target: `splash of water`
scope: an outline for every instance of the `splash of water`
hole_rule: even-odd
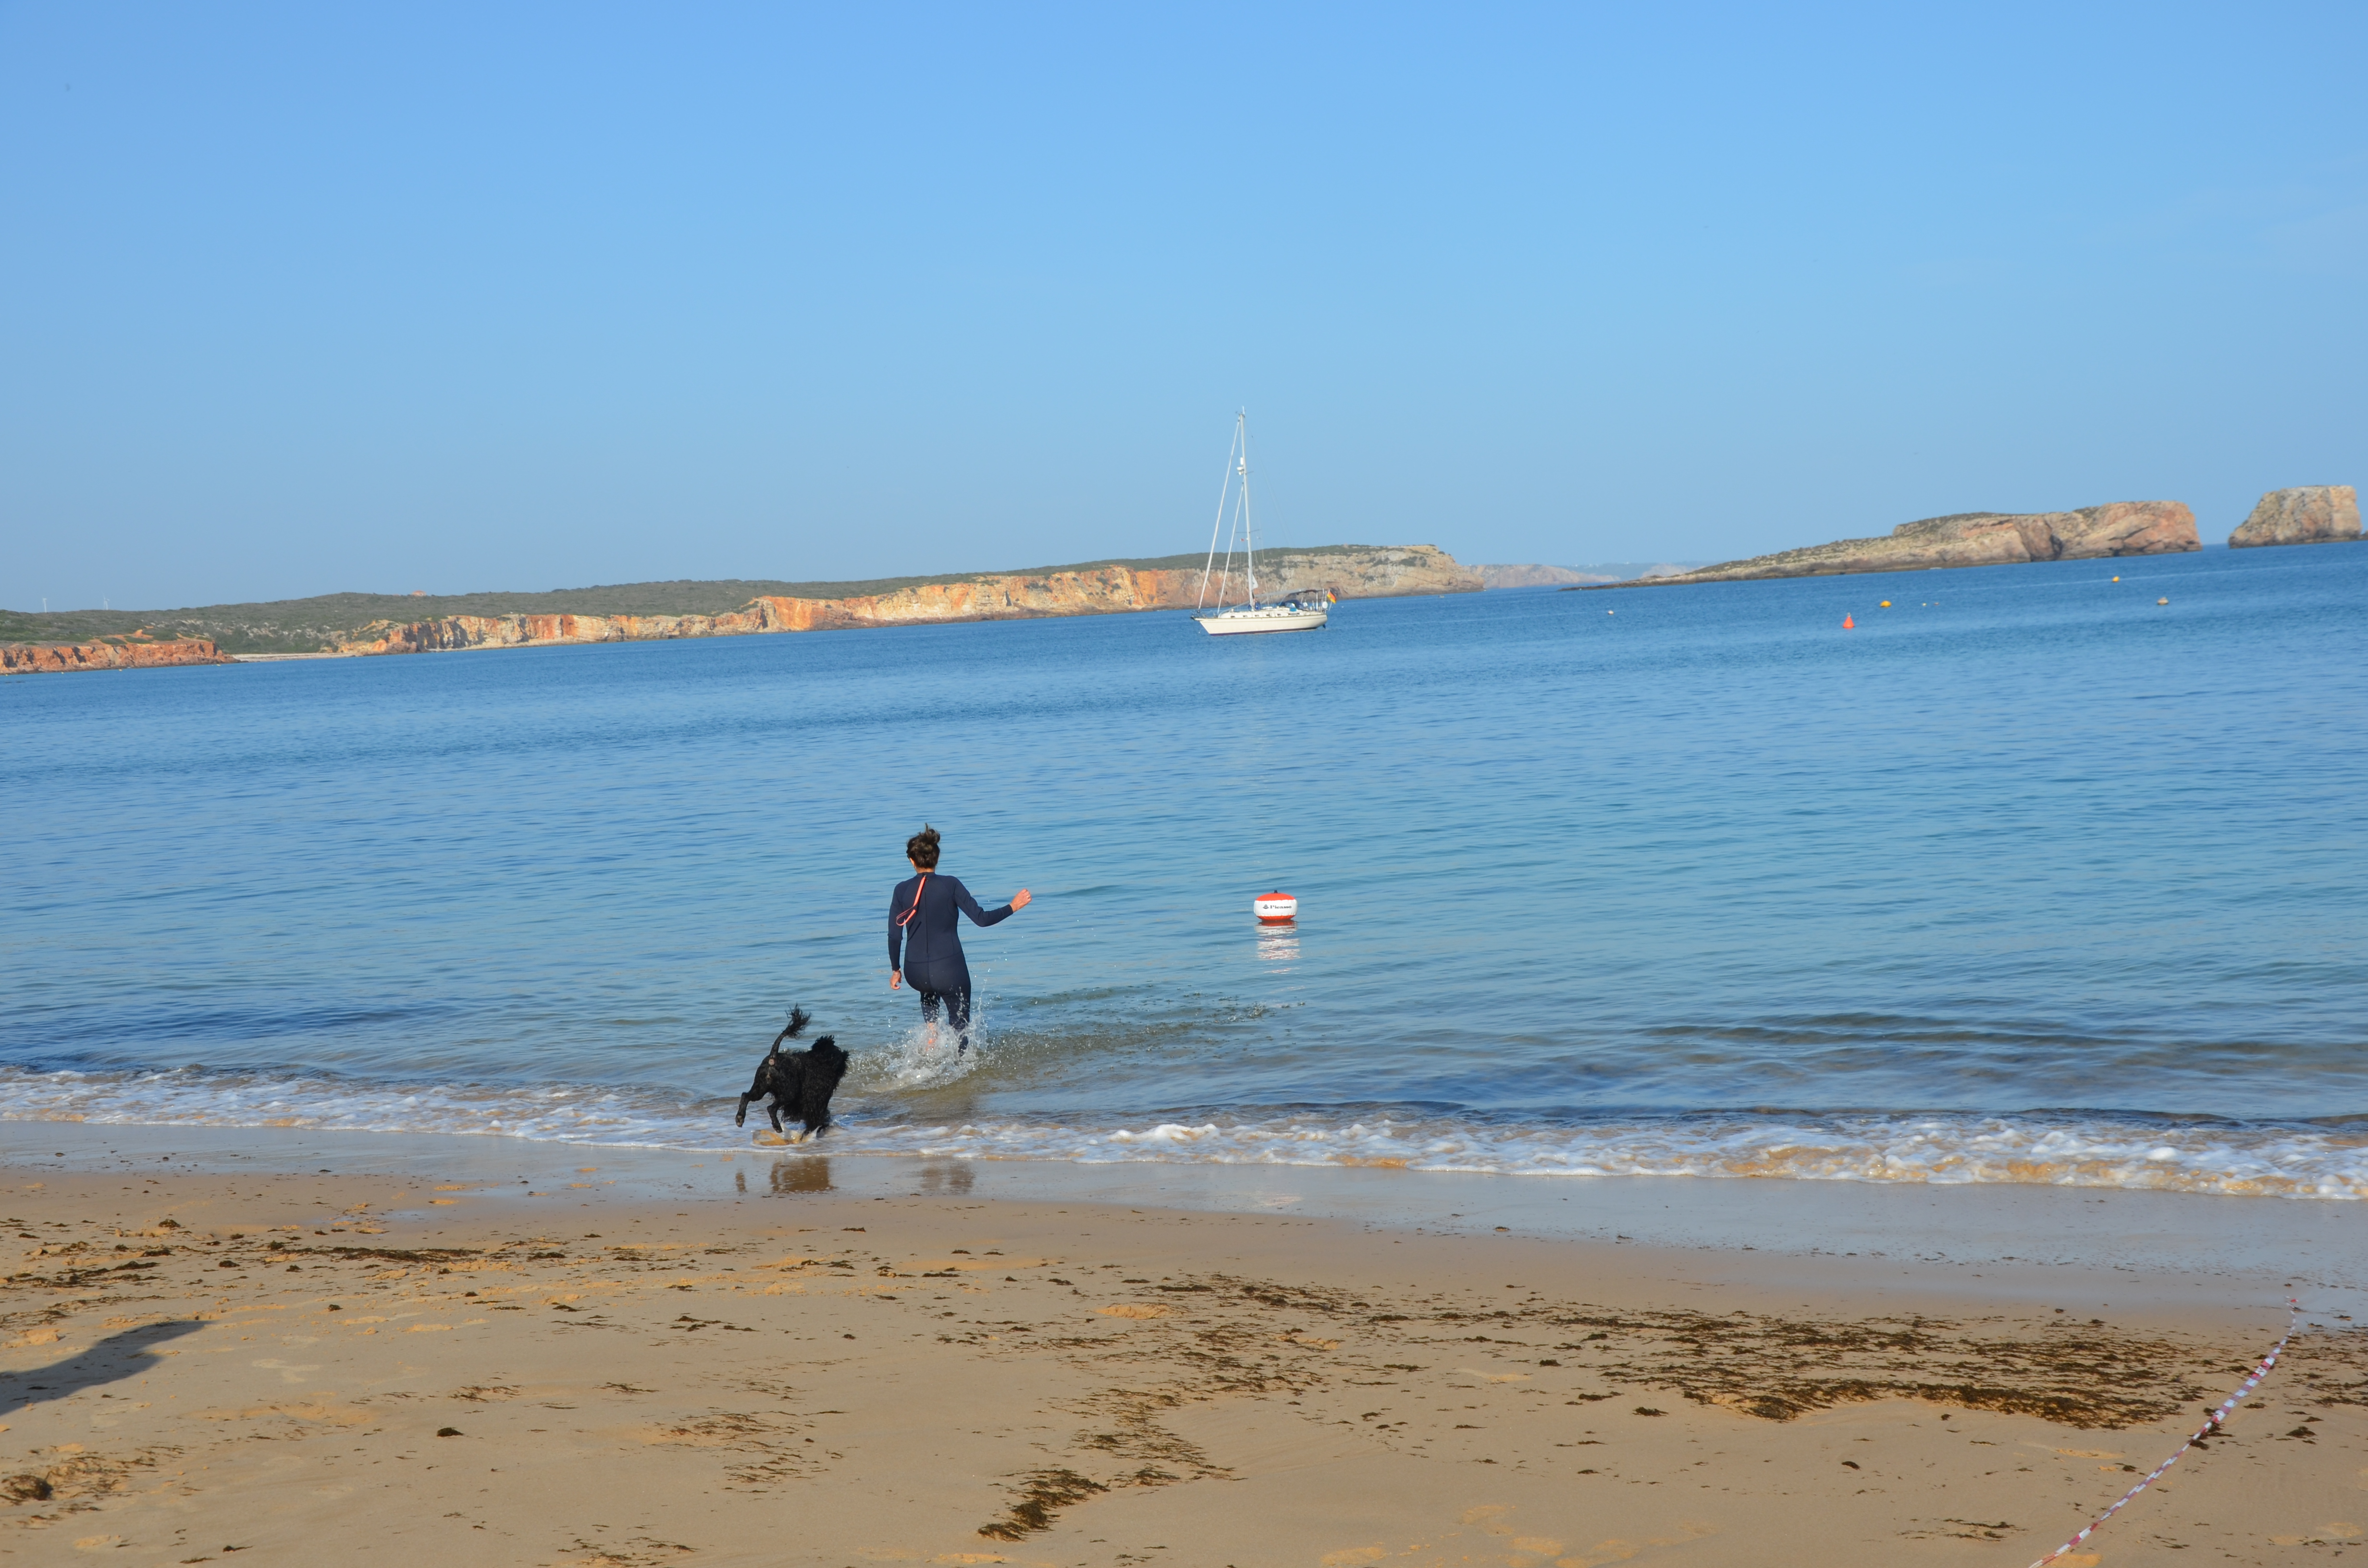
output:
[[[961,1082],[980,1069],[988,1052],[982,1019],[973,1013],[967,1049],[947,1023],[918,1023],[881,1045],[868,1047],[853,1055],[847,1081],[848,1088],[876,1093],[931,1089]]]

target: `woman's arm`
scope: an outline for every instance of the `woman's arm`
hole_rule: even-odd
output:
[[[1007,905],[993,911],[983,911],[973,897],[958,879],[949,879],[952,883],[952,891],[958,908],[971,917],[974,924],[983,926],[990,926],[1006,919],[1030,902],[1032,895],[1024,888]]]
[[[888,951],[892,973],[891,989],[897,988],[900,983],[903,928],[899,921],[900,911],[895,891],[892,890],[887,935]]]

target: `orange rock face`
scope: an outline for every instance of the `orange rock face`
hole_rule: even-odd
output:
[[[162,642],[99,642],[73,644],[25,643],[0,644],[0,671],[10,673],[49,673],[233,663],[211,639],[189,639]]]
[[[338,651],[354,654],[400,653],[473,648],[690,638],[1110,613],[1195,607],[1202,585],[1199,571],[1149,570],[1113,566],[921,585],[885,594],[820,599],[772,597],[756,597],[739,610],[715,615],[651,616],[528,615],[446,617],[405,624],[377,623],[370,637],[342,643]],[[1481,581],[1433,546],[1409,546],[1330,555],[1279,553],[1265,562],[1260,583],[1261,596],[1274,597],[1304,588],[1336,586],[1344,598],[1479,591]],[[1241,592],[1237,564],[1233,592]]]
[[[1201,572],[1109,565],[920,584],[884,594],[824,598],[761,597],[724,613],[640,616],[551,613],[446,616],[409,622],[377,620],[327,650],[334,654],[373,655],[484,648],[711,637],[976,620],[1086,615],[1193,607],[1201,600]],[[1432,545],[1277,551],[1261,557],[1260,597],[1269,598],[1304,589],[1331,587],[1345,598],[1478,592],[1482,580]],[[74,644],[0,644],[0,671],[51,671],[234,662],[211,641],[144,642],[135,637]],[[1242,597],[1238,561],[1228,589],[1212,583],[1209,604]]]
[[[2182,503],[2164,501],[2112,504],[2075,512],[2041,515],[2057,542],[2053,557],[2033,552],[2033,559],[2075,559],[2194,551],[2202,549],[2192,510]]]

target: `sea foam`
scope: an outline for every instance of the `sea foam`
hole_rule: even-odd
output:
[[[2014,1115],[1691,1115],[1531,1122],[1441,1115],[1212,1115],[1184,1119],[990,1117],[931,1118],[900,1103],[899,1090],[943,1089],[978,1069],[980,1053],[959,1054],[916,1033],[894,1051],[867,1056],[827,1144],[832,1153],[1128,1164],[1340,1166],[1552,1177],[1686,1176],[1938,1184],[2030,1184],[2322,1199],[2368,1199],[2368,1123],[2359,1119],[2279,1125],[2052,1112]],[[731,1124],[732,1100],[609,1085],[367,1085],[323,1075],[290,1078],[192,1069],[130,1073],[0,1069],[0,1119],[487,1136],[534,1142],[707,1151],[741,1146],[750,1133]]]

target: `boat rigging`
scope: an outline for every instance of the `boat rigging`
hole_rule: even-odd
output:
[[[1304,589],[1262,605],[1259,601],[1247,449],[1247,423],[1245,411],[1239,413],[1221,485],[1220,497],[1194,618],[1204,632],[1214,635],[1321,630],[1327,624],[1329,607],[1338,597],[1329,588]],[[1217,605],[1223,607],[1237,541],[1244,556],[1245,600],[1230,608],[1210,608],[1209,582],[1213,572],[1217,577]],[[1217,541],[1220,531],[1226,532],[1224,570],[1217,567]]]

